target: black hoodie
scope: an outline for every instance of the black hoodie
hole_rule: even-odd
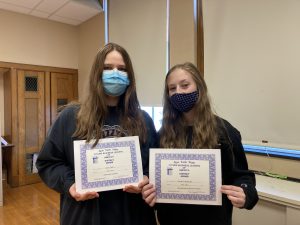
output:
[[[63,225],[152,225],[156,224],[153,208],[149,207],[142,198],[141,194],[134,194],[125,192],[122,190],[107,191],[99,193],[99,198],[78,202],[70,196],[69,191],[70,186],[75,183],[74,170],[74,162],[73,141],[76,140],[72,136],[76,128],[76,115],[78,107],[73,106],[67,108],[63,111],[55,122],[50,130],[37,160],[36,164],[40,176],[45,183],[51,188],[60,193],[60,223]],[[147,129],[147,139],[146,143],[141,145],[141,154],[144,174],[148,176],[149,148],[156,147],[157,137],[153,122],[147,113],[143,112],[144,117]],[[126,132],[119,125],[119,113],[115,107],[110,107],[108,117],[105,121],[105,125],[103,131],[104,136],[113,136],[119,132],[123,132],[123,136],[126,136]]]
[[[227,185],[235,185],[243,188],[246,196],[246,200],[244,208],[248,209],[252,209],[258,201],[258,197],[255,185],[255,174],[248,170],[248,166],[241,140],[241,136],[238,130],[231,125],[228,121],[218,118],[219,142],[221,151],[222,175],[222,184]],[[222,197],[222,206],[197,205],[179,204],[163,204],[165,203],[156,204],[158,219],[161,225],[181,225],[185,224],[190,225],[232,225],[232,211],[233,207],[231,202],[228,200],[227,196],[223,194]],[[189,127],[187,133],[187,140],[191,141],[192,133],[192,127]],[[189,142],[187,148],[191,147]]]

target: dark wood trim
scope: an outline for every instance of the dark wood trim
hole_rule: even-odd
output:
[[[49,106],[51,105],[51,82],[50,80],[51,74],[48,70],[46,73],[45,71],[45,109],[44,107],[45,113],[45,129],[46,135],[51,125],[51,110]]]
[[[197,0],[197,26],[196,24],[197,30],[197,55],[196,53],[197,59],[197,66],[201,73],[204,75],[204,39],[203,20],[203,13],[202,0]]]
[[[110,27],[109,24],[110,10],[109,11],[110,4],[109,0],[106,0],[105,7],[105,25],[107,29],[107,40],[108,44],[110,42],[110,38],[109,31],[110,30],[109,27]]]
[[[15,68],[25,70],[43,71],[48,72],[68,73],[72,73],[70,74],[76,73],[77,75],[77,69],[67,68],[62,68],[46,66],[35,65],[27,64],[14,63],[8,62],[4,62],[0,61],[0,67],[5,68]]]
[[[12,144],[9,144],[5,145],[1,145],[2,149],[8,149],[12,147],[14,147],[14,145]]]
[[[12,104],[12,112],[11,110],[12,118],[12,131],[11,135],[12,135],[11,143],[14,143],[15,146],[13,147],[12,156],[12,167],[11,174],[12,172],[11,183],[12,187],[20,185],[19,184],[19,173],[18,169],[19,163],[19,158],[17,150],[19,146],[18,131],[18,109],[17,104],[18,100],[17,85],[17,69],[15,68],[11,68],[11,75],[10,73],[11,78],[11,82],[12,100],[11,98]]]

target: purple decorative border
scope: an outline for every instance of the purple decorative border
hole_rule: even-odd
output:
[[[119,142],[99,143],[93,148],[96,149],[116,148],[123,147],[130,147],[132,166],[133,176],[131,177],[116,179],[102,181],[92,182],[88,182],[87,175],[87,164],[86,151],[93,150],[92,145],[93,144],[87,144],[87,143],[80,145],[80,151],[81,167],[82,189],[88,189],[102,187],[118,185],[122,184],[135,183],[139,181],[138,174],[137,159],[136,154],[135,141],[123,141]]]
[[[211,201],[215,201],[216,199],[216,182],[215,184],[216,178],[216,166],[215,155],[213,154],[178,154],[160,153],[156,153],[155,156],[155,167],[156,175],[155,179],[156,187],[156,193],[158,198],[162,199],[166,199],[189,200],[194,200]],[[199,194],[188,194],[166,193],[162,193],[161,190],[161,161],[163,160],[202,160],[209,161],[209,181],[210,191],[209,195]]]

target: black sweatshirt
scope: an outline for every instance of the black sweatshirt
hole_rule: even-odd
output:
[[[248,209],[252,209],[258,201],[258,197],[255,185],[255,177],[253,173],[248,170],[248,166],[241,141],[241,137],[239,131],[233,127],[230,123],[218,117],[219,141],[221,152],[222,174],[222,184],[227,185],[235,185],[243,188],[246,196],[246,200],[244,208]],[[233,207],[231,202],[228,200],[227,196],[223,194],[222,197],[222,206],[195,205],[181,204],[168,204],[164,203],[156,204],[157,212],[160,225],[184,225],[182,224],[191,225],[232,225],[232,211]],[[187,139],[191,143],[192,135],[192,127],[188,127],[187,132]],[[187,148],[191,146],[189,142]]]
[[[70,196],[69,191],[70,186],[75,183],[74,170],[74,162],[73,141],[76,140],[72,136],[76,128],[76,114],[79,108],[72,106],[63,111],[53,125],[40,153],[36,164],[40,176],[45,183],[51,188],[60,193],[60,220],[62,225],[152,225],[156,224],[154,214],[154,210],[147,205],[142,198],[141,194],[134,194],[125,192],[122,190],[104,191],[99,193],[99,198],[78,202]],[[144,174],[148,175],[149,148],[157,147],[157,136],[152,119],[144,111],[143,114],[147,129],[147,142],[141,145],[141,154]],[[119,125],[119,113],[116,107],[110,107],[108,117],[105,121],[105,125],[103,128],[103,133],[104,137],[111,137],[115,136],[121,132],[121,136],[127,136],[126,131]]]

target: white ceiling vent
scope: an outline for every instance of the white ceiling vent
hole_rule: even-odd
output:
[[[71,0],[73,1],[83,5],[90,6],[88,7],[94,8],[100,10],[102,10],[102,8],[100,4],[100,1],[98,0]]]

